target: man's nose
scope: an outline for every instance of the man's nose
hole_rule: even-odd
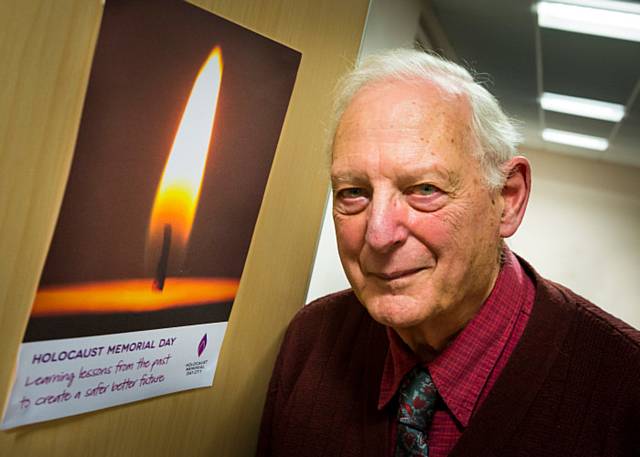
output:
[[[382,196],[377,198],[374,196],[369,209],[365,239],[366,243],[374,250],[384,252],[389,250],[405,241],[408,235],[408,231],[406,223],[407,209],[396,196]]]

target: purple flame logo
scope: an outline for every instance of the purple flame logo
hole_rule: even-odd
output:
[[[200,357],[204,351],[207,345],[207,334],[205,333],[198,345],[198,351],[197,349],[198,355],[198,357]]]

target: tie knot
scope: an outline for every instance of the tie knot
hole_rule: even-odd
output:
[[[401,424],[414,428],[421,431],[425,431],[432,419],[435,411],[435,407],[438,395],[436,388],[430,375],[424,367],[417,366],[405,376],[399,390],[399,397],[398,420]]]

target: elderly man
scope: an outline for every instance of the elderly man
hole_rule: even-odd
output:
[[[263,418],[258,454],[278,456],[597,456],[640,455],[640,334],[569,290],[543,278],[507,248],[502,240],[515,233],[523,218],[531,187],[530,164],[515,152],[518,135],[494,98],[461,67],[422,52],[404,50],[371,57],[342,81],[336,106],[336,125],[332,133],[331,174],[335,225],[341,261],[353,289],[322,298],[301,310],[288,328],[273,374]]]

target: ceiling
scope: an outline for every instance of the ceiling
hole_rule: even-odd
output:
[[[485,86],[498,98],[507,113],[521,122],[525,147],[570,154],[632,166],[640,167],[640,43],[538,27],[534,0],[426,0],[420,21],[422,36],[426,35],[433,48],[468,67],[475,69],[480,79],[486,82]],[[543,91],[622,104],[626,106],[626,116],[618,123],[591,119],[541,110],[538,100]],[[540,136],[544,127],[608,138],[610,147],[604,151],[596,151],[546,142]]]

